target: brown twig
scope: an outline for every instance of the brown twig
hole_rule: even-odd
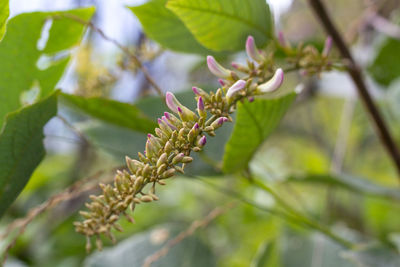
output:
[[[136,65],[143,73],[145,77],[155,90],[160,97],[163,97],[162,89],[159,87],[143,64],[137,56],[133,53],[126,47],[121,44],[116,40],[106,35],[101,29],[96,26],[90,21],[86,21],[77,16],[70,14],[66,13],[61,15],[52,16],[52,18],[57,19],[58,17],[62,17],[70,19],[87,26],[99,34],[103,39],[112,43],[115,45],[125,53],[133,60]]]
[[[198,228],[205,227],[212,221],[217,217],[226,212],[234,206],[232,202],[222,207],[216,207],[201,220],[197,220],[192,223],[189,228],[184,231],[180,233],[174,238],[168,241],[162,248],[146,258],[144,262],[143,267],[150,267],[152,263],[156,262],[158,260],[167,254],[171,248],[183,241],[186,238],[192,235]]]
[[[360,68],[356,63],[342,37],[333,23],[323,3],[319,0],[308,0],[315,14],[319,19],[326,32],[331,36],[343,58],[348,61],[348,71],[355,85],[361,99],[372,120],[378,135],[381,141],[394,163],[400,179],[400,153],[388,128],[383,118],[375,104],[367,88],[362,76]]]
[[[25,217],[17,219],[10,223],[4,231],[0,235],[0,240],[5,240],[9,236],[18,228],[18,232],[12,238],[7,246],[4,251],[1,259],[3,264],[6,261],[9,250],[15,245],[16,241],[21,234],[23,234],[28,224],[34,220],[38,216],[42,214],[46,211],[52,208],[61,203],[77,197],[84,193],[92,190],[98,186],[98,178],[107,173],[113,173],[119,169],[124,168],[124,166],[119,166],[113,168],[109,170],[101,170],[90,176],[85,179],[80,180],[75,183],[60,193],[54,195],[44,202],[28,211],[27,215]],[[107,179],[110,181],[113,179]]]

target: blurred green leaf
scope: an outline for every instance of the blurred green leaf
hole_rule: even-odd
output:
[[[153,132],[157,125],[156,123],[143,113],[140,109],[133,105],[109,99],[98,97],[93,97],[87,98],[80,96],[68,94],[62,94],[61,99],[68,104],[73,106],[96,118],[115,125],[124,127],[133,130],[146,133]]]
[[[45,151],[43,145],[43,127],[57,112],[57,92],[50,96],[34,104],[21,109],[7,115],[5,123],[0,134],[0,215],[1,217],[12,202],[13,202],[25,186],[34,170],[39,164],[45,155]]]
[[[283,237],[281,257],[282,259],[282,267],[308,267],[312,266],[331,267],[356,267],[358,266],[345,259],[341,255],[345,250],[337,244],[328,239],[322,235],[314,233],[310,235],[302,235],[290,232]]]
[[[354,176],[346,174],[342,174],[337,176],[326,174],[307,174],[309,175],[297,176],[291,176],[285,181],[290,182],[295,182],[326,185],[338,187],[346,189],[351,191],[369,195],[374,196],[381,197],[394,200],[400,200],[400,191],[396,189],[387,187],[380,185],[374,183],[366,179],[361,178]]]
[[[67,23],[65,20],[55,19],[51,25],[50,34],[46,44],[45,39],[44,24],[53,17],[58,17],[66,13],[71,14],[85,20],[89,19],[94,11],[93,7],[62,12],[38,12],[21,14],[9,20],[7,24],[7,31],[0,45],[0,81],[0,128],[3,123],[5,115],[9,112],[16,110],[22,105],[21,100],[21,94],[27,91],[37,84],[40,89],[38,98],[48,95],[54,88],[61,77],[68,61],[68,57],[55,61],[49,56],[54,56],[45,53],[53,53],[63,51],[79,41],[83,33],[84,25],[71,20]],[[45,61],[44,66],[41,66],[40,60]],[[38,44],[39,40],[43,42],[40,47]]]
[[[273,242],[269,241],[267,241],[262,244],[257,252],[256,256],[253,260],[251,264],[251,267],[266,267],[270,259],[275,248],[275,244]]]
[[[396,267],[400,266],[400,254],[390,249],[377,244],[373,244],[365,247],[359,250],[350,251],[343,253],[343,257],[353,262],[358,266],[367,267]]]
[[[382,45],[378,52],[376,57],[372,63],[368,68],[369,71],[374,79],[379,83],[385,86],[387,86],[395,79],[400,76],[400,66],[399,62],[400,54],[400,40],[388,38]]]
[[[238,107],[236,120],[233,132],[228,142],[225,147],[225,152],[223,160],[223,170],[228,173],[242,170],[246,168],[249,162],[258,148],[276,127],[295,98],[296,94],[294,92],[281,97],[273,99],[257,99],[251,103],[238,103]]]
[[[129,129],[110,124],[104,123],[99,124],[95,123],[94,124],[90,124],[83,128],[82,130],[92,143],[103,150],[119,159],[123,162],[126,155],[136,158],[139,151],[143,151],[145,147],[146,137],[144,133],[133,131]]]
[[[85,262],[84,267],[91,267],[126,266],[138,267],[142,266],[147,257],[152,255],[165,246],[168,241],[179,233],[179,227],[161,226],[153,230],[137,234],[113,247],[102,252],[98,252],[88,258]],[[216,259],[209,247],[208,247],[197,238],[193,236],[189,236],[170,248],[167,254],[151,264],[152,267],[163,266],[209,267],[216,266]]]
[[[268,6],[265,0],[206,0],[202,1],[194,0],[169,0],[166,7],[173,11],[183,22],[201,44],[210,49],[217,51],[232,51],[243,50],[245,45],[245,41],[248,35],[253,35],[258,45],[263,46],[272,36],[272,17]]]
[[[8,0],[4,0],[0,2],[0,40],[1,40],[4,34],[6,26],[6,22],[9,15],[9,2]]]
[[[388,89],[387,94],[387,101],[389,109],[397,120],[400,121],[400,78],[397,78],[396,80],[391,83]]]
[[[142,5],[128,8],[138,17],[146,34],[152,39],[156,41],[166,48],[180,52],[206,54],[210,51],[198,43],[192,34],[178,17],[171,11],[165,7],[167,0],[152,0]]]

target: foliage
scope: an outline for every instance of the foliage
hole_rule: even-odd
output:
[[[330,37],[321,38],[318,24],[309,22],[309,7],[297,0],[284,15],[274,18],[267,0],[150,0],[140,5],[124,7],[129,15],[136,17],[142,26],[134,43],[121,43],[96,25],[104,25],[101,11],[106,3],[97,3],[99,8],[89,7],[63,11],[24,13],[8,18],[14,7],[7,1],[0,1],[0,213],[1,220],[0,249],[5,266],[255,266],[347,266],[398,266],[400,259],[400,194],[394,166],[371,125],[374,118],[357,101],[349,97],[342,73],[349,71],[352,63],[340,57]],[[363,49],[346,39],[352,52],[364,55],[366,64],[358,64],[363,73],[361,82],[370,75],[380,87],[368,86],[374,93],[370,104],[378,108],[396,144],[400,145],[399,78],[400,43],[396,35],[399,4],[394,2],[377,8],[377,15],[353,3],[339,0],[328,4],[334,18],[340,18],[339,26],[363,16],[362,27],[345,35],[364,40]],[[102,50],[98,40],[109,42],[113,50]],[[152,95],[154,84],[163,89],[162,94]],[[104,251],[85,253],[93,244]],[[136,36],[127,25],[124,35]],[[184,88],[171,88],[177,79]],[[274,21],[285,32],[275,32]],[[183,89],[171,94],[170,89]]]

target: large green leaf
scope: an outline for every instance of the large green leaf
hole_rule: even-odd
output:
[[[137,234],[113,247],[102,252],[98,252],[88,258],[83,266],[88,267],[101,267],[124,266],[128,266],[137,267],[142,266],[147,257],[155,253],[166,245],[167,241],[176,236],[179,232],[180,228],[168,226],[162,226],[150,231]],[[208,247],[197,238],[193,236],[189,236],[170,248],[167,254],[151,264],[152,267],[168,266],[175,267],[181,266],[192,267],[211,267],[216,266],[216,259],[209,247]]]
[[[146,34],[152,39],[156,41],[166,48],[180,52],[195,53],[199,53],[204,54],[210,52],[199,43],[178,17],[171,11],[165,7],[167,0],[152,0],[142,5],[128,8],[137,16],[141,23]]]
[[[184,22],[187,27],[201,44],[210,49],[217,51],[225,51],[240,50],[244,48],[245,41],[248,35],[253,35],[258,45],[264,45],[272,35],[272,20],[269,8],[265,0],[169,0],[166,6],[170,9]]]
[[[89,20],[94,11],[93,7],[62,12],[39,12],[22,14],[13,18],[8,21],[6,34],[0,44],[0,128],[3,123],[5,115],[9,112],[17,110],[22,105],[21,94],[27,91],[35,85],[39,85],[40,89],[38,98],[48,95],[50,91],[54,89],[62,74],[68,61],[68,57],[55,62],[50,61],[50,67],[43,69],[38,64],[39,59],[46,55],[51,57],[54,53],[63,51],[78,43],[82,35],[85,26],[73,20],[62,18],[64,14],[70,14],[84,20]],[[45,40],[46,33],[43,29],[46,22],[53,18],[47,42],[41,43],[42,47],[38,46],[38,40]]]
[[[94,117],[109,123],[128,128],[137,131],[148,133],[153,132],[157,124],[153,121],[134,105],[100,97],[95,97],[87,98],[75,95],[66,94],[62,94],[62,98],[66,103],[74,106]]]
[[[271,99],[256,99],[254,102],[238,103],[238,107],[236,121],[232,135],[225,147],[225,152],[223,160],[223,168],[224,172],[235,172],[247,168],[249,162],[258,148],[276,127],[295,98],[296,94],[293,92],[282,97]]]
[[[388,38],[382,45],[378,52],[376,57],[372,64],[368,68],[369,71],[374,79],[381,84],[387,86],[395,79],[400,76],[400,66],[399,62],[400,56],[400,40]]]
[[[11,113],[7,115],[4,126],[1,131],[0,136],[0,216],[2,216],[11,203],[15,200],[18,195],[22,190],[28,181],[32,173],[44,157],[45,153],[43,145],[43,127],[57,112],[57,92],[50,96],[34,104]]]
[[[6,21],[9,15],[9,1],[7,0],[4,0],[0,1],[0,40],[1,40],[4,34],[6,25]]]
[[[326,174],[307,174],[309,175],[297,176],[292,176],[287,179],[286,182],[293,182],[315,184],[325,185],[337,187],[359,193],[396,200],[400,201],[400,192],[398,189],[386,187],[381,185],[376,184],[369,180],[346,174],[342,174],[337,176]]]

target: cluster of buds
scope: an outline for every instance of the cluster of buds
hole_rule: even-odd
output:
[[[98,250],[103,246],[100,237],[101,233],[115,241],[112,230],[123,231],[118,222],[119,218],[123,216],[133,223],[133,219],[130,214],[138,204],[155,201],[159,199],[156,195],[156,184],[165,185],[166,181],[178,173],[184,173],[185,165],[194,160],[190,155],[192,151],[197,152],[201,151],[206,144],[206,135],[214,136],[216,130],[226,123],[232,121],[230,114],[235,110],[237,101],[253,100],[255,96],[271,92],[279,88],[283,81],[283,70],[277,69],[273,75],[264,63],[265,55],[257,49],[253,37],[249,36],[246,45],[246,50],[250,59],[246,67],[233,64],[241,73],[226,69],[222,66],[211,56],[207,56],[207,64],[210,71],[220,79],[221,87],[215,92],[207,92],[197,87],[193,87],[197,106],[196,113],[180,103],[171,92],[166,93],[166,103],[172,113],[166,112],[158,121],[159,127],[155,129],[155,135],[148,134],[144,154],[138,153],[138,160],[126,157],[127,170],[117,172],[114,179],[113,185],[100,184],[103,194],[98,196],[90,195],[91,203],[86,203],[87,210],[79,213],[84,217],[83,221],[75,222],[76,231],[87,237],[87,250],[91,249],[91,237],[95,237]]]
[[[300,73],[304,76],[311,76],[320,73],[324,71],[330,71],[334,67],[332,59],[329,57],[332,46],[332,38],[329,36],[326,38],[323,50],[320,51],[312,45],[304,45],[303,43],[299,43],[296,48],[293,48],[284,36],[282,32],[279,32],[278,39],[278,43],[281,50],[285,53],[286,57],[285,57],[288,62],[295,65],[296,68],[300,70]]]

